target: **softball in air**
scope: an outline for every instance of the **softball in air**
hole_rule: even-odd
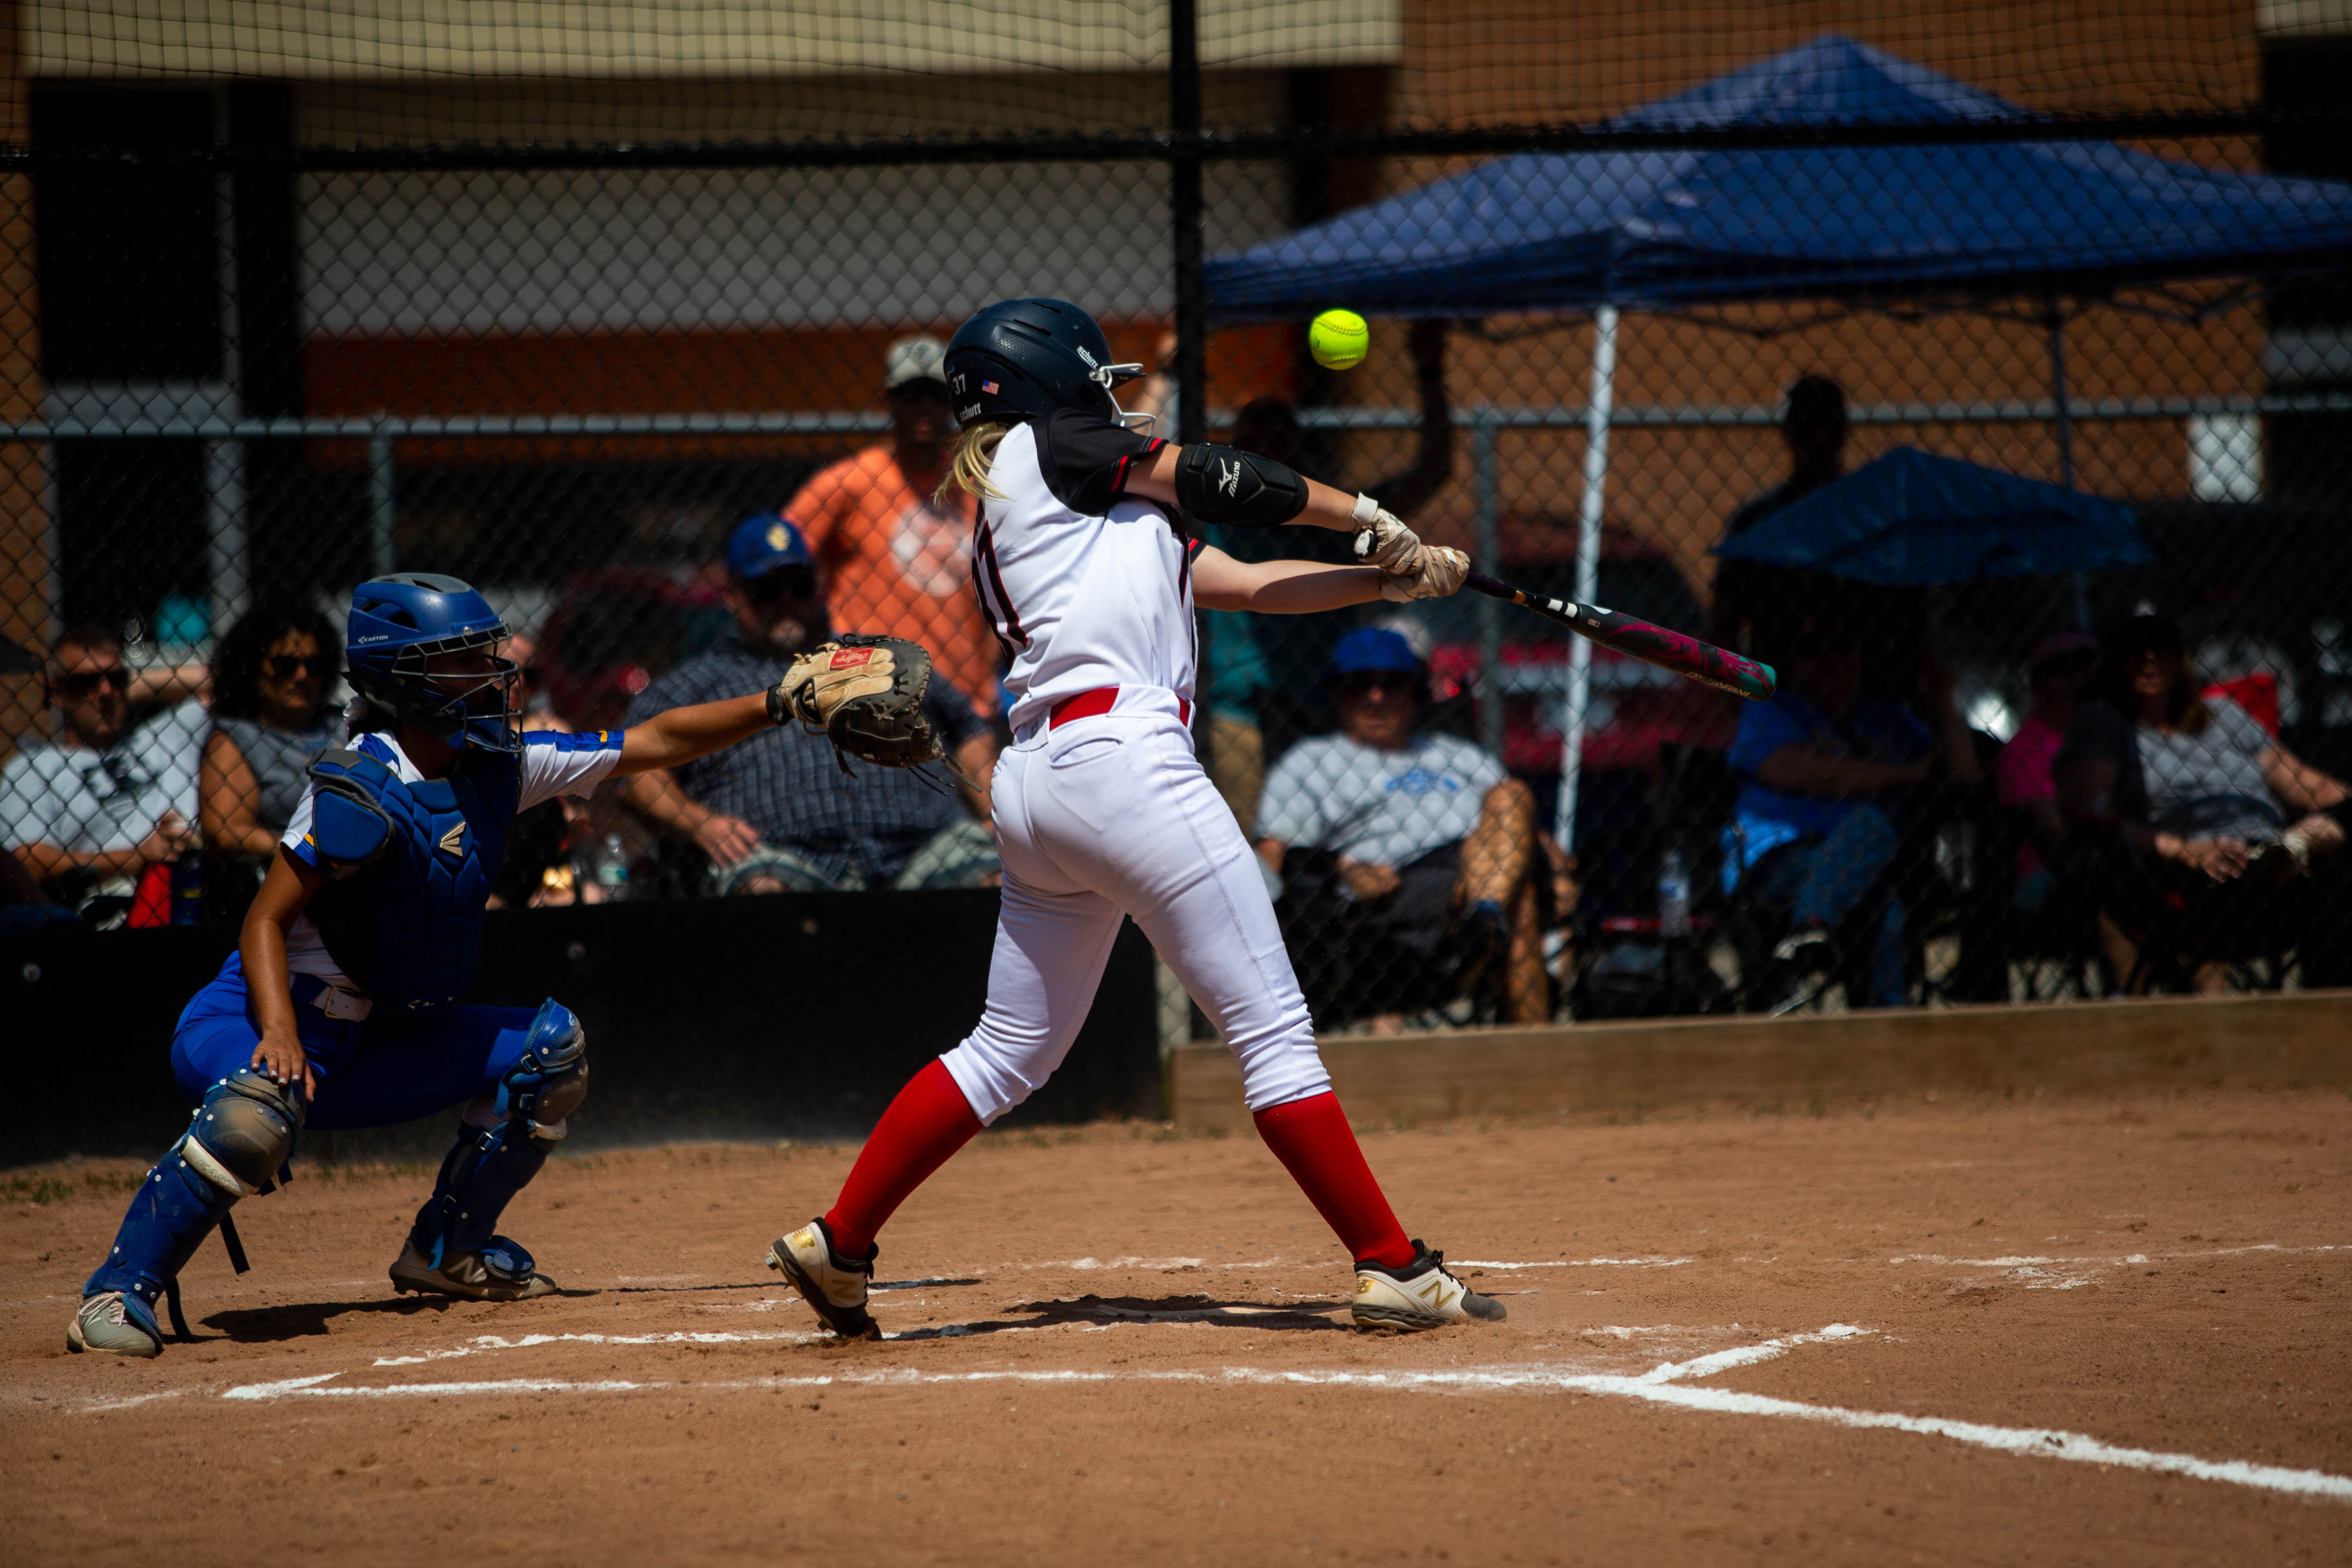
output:
[[[1353,368],[1365,358],[1369,348],[1369,329],[1363,318],[1351,311],[1335,309],[1319,313],[1310,324],[1309,349],[1316,363],[1328,369],[1345,370]]]

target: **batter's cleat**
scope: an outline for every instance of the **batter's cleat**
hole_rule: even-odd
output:
[[[536,1272],[530,1254],[509,1238],[498,1235],[482,1250],[446,1258],[437,1266],[408,1242],[388,1270],[395,1294],[412,1291],[501,1302],[526,1300],[555,1293],[559,1287],[551,1278]]]
[[[143,1301],[118,1291],[106,1291],[86,1298],[68,1329],[67,1341],[69,1352],[94,1351],[150,1360],[163,1353],[163,1337],[151,1310]]]
[[[877,1248],[863,1260],[844,1259],[835,1248],[829,1228],[820,1216],[803,1228],[773,1242],[766,1264],[782,1273],[833,1332],[845,1338],[879,1340],[884,1336],[866,1308]]]
[[[1417,1332],[1463,1321],[1495,1322],[1506,1318],[1506,1308],[1498,1301],[1473,1291],[1444,1268],[1443,1255],[1414,1239],[1417,1255],[1412,1263],[1395,1270],[1368,1259],[1356,1262],[1357,1282],[1350,1311],[1358,1331],[1384,1333]]]

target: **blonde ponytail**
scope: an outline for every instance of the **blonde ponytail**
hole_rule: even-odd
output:
[[[1005,499],[1004,493],[994,487],[989,476],[1000,442],[1013,426],[1003,422],[982,422],[963,431],[948,474],[935,493],[934,501],[944,504],[950,500],[950,491],[961,490],[978,499]]]

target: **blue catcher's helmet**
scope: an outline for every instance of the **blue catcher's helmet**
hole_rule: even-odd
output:
[[[517,689],[518,665],[493,656],[487,671],[436,672],[432,662],[441,656],[497,646],[510,635],[502,620],[474,588],[455,577],[427,574],[399,574],[368,580],[354,589],[348,620],[347,639],[350,684],[364,697],[455,746],[512,753],[521,751]]]
[[[1150,416],[1124,415],[1114,399],[1110,388],[1143,374],[1141,363],[1115,363],[1104,331],[1087,312],[1066,301],[1041,298],[1000,301],[982,309],[960,327],[947,346],[944,365],[951,404],[960,427],[984,422],[1015,423],[1064,409],[1093,412],[1123,424]]]

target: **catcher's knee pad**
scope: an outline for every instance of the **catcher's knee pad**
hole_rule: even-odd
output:
[[[290,1159],[307,1109],[299,1086],[280,1084],[249,1068],[243,1068],[215,1083],[205,1095],[178,1151],[184,1160],[215,1186],[237,1197],[268,1190]]]
[[[505,1121],[524,1122],[532,1139],[551,1143],[564,1136],[566,1118],[583,1102],[587,1090],[584,1030],[572,1012],[550,997],[530,1021],[522,1056],[501,1079],[493,1100],[495,1111]]]

